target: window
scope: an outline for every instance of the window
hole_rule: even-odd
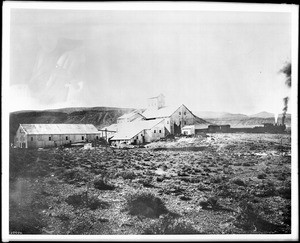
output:
[[[159,130],[159,133],[161,133],[161,130]]]
[[[51,136],[49,136],[49,141],[51,141]]]
[[[68,136],[66,136],[66,140],[68,140]]]
[[[82,140],[84,140],[84,136],[82,136]]]
[[[156,130],[154,130],[154,133],[156,133]]]
[[[31,137],[31,141],[33,141],[33,137]]]

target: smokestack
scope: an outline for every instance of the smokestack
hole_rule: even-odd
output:
[[[282,125],[286,124],[285,123],[286,114],[288,107],[288,102],[289,98],[287,97],[286,97],[282,100],[284,101],[284,105],[282,117]]]
[[[282,72],[284,75],[285,73],[286,79],[286,84],[290,89],[291,85],[291,63],[286,63],[286,65],[279,71]],[[282,100],[284,101],[284,105],[282,117],[282,124],[284,127],[285,123],[286,114],[288,107],[288,105],[289,97],[286,97]]]

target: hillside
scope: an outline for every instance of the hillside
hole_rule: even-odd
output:
[[[273,123],[275,122],[275,118],[273,117],[261,118],[263,117],[249,117],[241,119],[231,118],[224,118],[206,119],[206,120],[211,123],[221,125],[230,124],[232,128],[233,127],[237,127],[236,128],[260,126],[264,124],[265,123]],[[285,123],[288,127],[291,126],[291,117],[292,116],[288,115],[285,121]],[[279,115],[278,122],[281,123],[281,115]]]
[[[200,111],[199,111],[195,112],[198,116],[203,118],[208,122],[212,123],[213,124],[224,125],[228,124],[232,127],[240,128],[247,127],[261,126],[265,123],[274,123],[275,121],[275,115],[272,113],[265,111],[260,112],[252,115],[238,114],[231,113],[225,112]],[[287,126],[291,126],[291,114],[286,114],[286,118],[285,123]],[[283,114],[279,114],[278,117],[278,122],[281,123],[282,115]]]
[[[197,111],[194,113],[198,116],[203,118],[204,119],[212,119],[229,118],[234,118],[238,119],[247,118],[247,115],[241,114],[235,114],[226,112],[222,112],[204,111]]]
[[[13,141],[13,138],[20,123],[34,123],[32,124],[41,123],[43,124],[48,123],[79,123],[94,124],[98,129],[103,127],[117,122],[117,118],[125,113],[130,112],[135,109],[126,108],[104,107],[80,108],[75,108],[67,108],[51,110],[37,111],[22,111],[14,112],[10,113],[10,141]]]
[[[271,113],[264,111],[262,112],[260,112],[249,116],[251,117],[266,118],[274,117],[276,115],[273,113]]]

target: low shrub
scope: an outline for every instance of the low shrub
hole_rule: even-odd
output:
[[[261,174],[258,174],[257,178],[260,179],[264,179],[268,176],[264,173],[259,173]]]
[[[160,235],[169,234],[200,234],[200,232],[194,228],[191,224],[183,220],[179,219],[175,219],[168,215],[167,216],[160,219],[158,223],[154,223],[152,224],[144,230],[143,234],[151,235],[154,234],[162,234]]]
[[[211,197],[206,200],[202,201],[199,202],[200,206],[204,209],[218,209],[219,207],[218,198],[216,197]]]
[[[104,209],[110,208],[108,207],[110,206],[108,202],[100,200],[101,199],[97,199],[99,198],[95,196],[89,196],[88,199],[88,206],[91,210],[95,210],[99,208]]]
[[[76,207],[80,207],[84,206],[87,200],[86,199],[84,195],[82,194],[74,194],[69,196],[64,200],[70,205],[71,205],[76,208]]]
[[[66,170],[59,175],[59,178],[62,179],[68,183],[72,184],[78,182],[86,182],[90,180],[91,179],[91,175],[82,168],[80,167],[74,167],[76,168],[68,169]]]
[[[267,221],[262,218],[260,214],[261,214],[259,208],[255,207],[255,205],[246,201],[247,200],[243,200],[239,205],[239,212],[236,217],[234,223],[233,223],[236,227],[241,228],[247,231],[259,232],[264,233],[271,233],[280,234],[287,233],[289,230],[283,225],[277,225]]]
[[[236,217],[234,224],[236,227],[241,228],[248,231],[250,230],[254,230],[255,228],[255,223],[257,220],[258,216],[252,204],[245,201],[242,201],[239,205],[239,212]]]
[[[151,177],[149,178],[143,178],[139,180],[139,184],[140,182],[144,187],[148,188],[152,188],[155,187],[152,183],[152,178]]]
[[[95,177],[93,181],[94,187],[99,190],[114,190],[116,186],[108,184],[104,178],[100,175],[99,175]]]
[[[70,223],[69,228],[68,234],[81,235],[85,234],[89,234],[94,224],[94,219],[88,215],[81,215],[81,216],[76,218]]]
[[[71,205],[75,208],[86,207],[90,208],[91,210],[95,210],[99,208],[104,209],[109,207],[109,203],[106,202],[99,199],[95,196],[90,196],[83,192],[83,193],[74,194],[67,197],[65,201],[70,205]]]
[[[277,190],[277,194],[281,197],[287,199],[291,199],[291,187],[289,186],[282,186],[284,187],[279,187]]]
[[[278,193],[275,187],[273,182],[267,181],[268,182],[264,183],[259,184],[259,185],[256,192],[254,192],[254,195],[258,197],[267,197],[276,196]]]
[[[221,176],[213,176],[210,180],[211,183],[221,183],[223,179]]]
[[[126,171],[118,173],[118,176],[120,176],[124,179],[135,179],[137,176],[135,172],[133,171]]]
[[[246,186],[244,181],[243,180],[239,178],[236,178],[232,180],[233,183],[239,186]]]
[[[218,190],[217,195],[221,197],[235,197],[235,194],[233,190],[232,192],[232,190],[228,184],[221,184],[218,188]]]
[[[160,215],[168,213],[168,209],[166,208],[164,203],[161,199],[150,193],[146,192],[137,192],[139,193],[132,194],[127,196],[127,203],[126,210],[128,210],[131,215],[135,215],[144,216],[150,218],[158,218]]]

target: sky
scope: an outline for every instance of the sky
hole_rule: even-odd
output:
[[[193,111],[222,111],[234,113],[252,114],[264,111],[276,113],[282,112],[284,98],[290,94],[290,90],[285,84],[285,76],[279,71],[286,63],[291,61],[291,14],[283,12],[240,12],[208,11],[154,11],[82,10],[12,9],[10,23],[10,111],[18,110],[47,109],[63,107],[86,106],[90,107],[99,106],[142,108],[147,107],[147,98],[164,94],[167,105],[184,104]]]

